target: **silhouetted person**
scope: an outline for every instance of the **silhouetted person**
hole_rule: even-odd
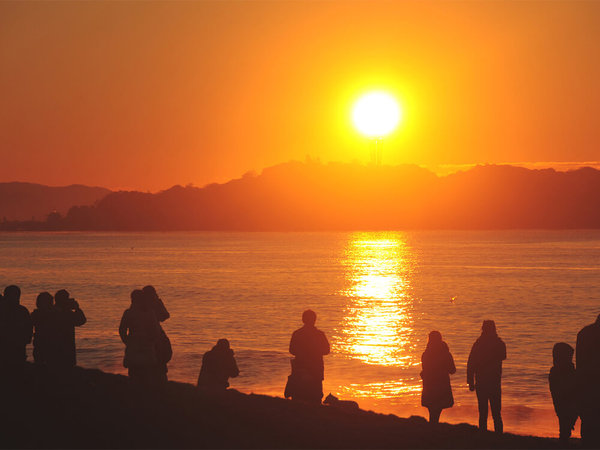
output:
[[[575,367],[573,363],[573,359],[574,349],[567,343],[562,342],[554,345],[553,350],[553,366],[549,373],[549,385],[553,401],[555,411],[559,420],[559,431],[561,444],[566,447],[578,416],[577,405],[577,384]]]
[[[426,349],[421,358],[422,364],[422,370],[421,375],[423,382],[423,389],[422,393],[421,404],[429,410],[429,423],[438,423],[441,412],[443,409],[452,407],[454,403],[449,375],[456,372],[454,361],[447,344],[442,339],[441,334],[437,331],[430,332]]]
[[[171,317],[162,300],[158,295],[155,288],[150,285],[146,285],[142,290],[149,299],[151,305],[155,312],[157,318],[159,322],[163,322]]]
[[[162,300],[158,295],[154,287],[149,285],[142,288],[143,293],[147,297],[149,304],[154,311],[158,321],[163,322],[171,317]],[[172,359],[172,348],[170,340],[159,322],[160,334],[157,344],[157,356],[159,364],[161,364],[165,374],[165,378],[168,371],[167,364]]]
[[[475,342],[470,353],[467,366],[467,382],[471,391],[476,390],[479,413],[479,428],[487,431],[488,401],[492,414],[495,432],[503,433],[503,424],[501,416],[501,385],[502,361],[506,359],[506,347],[503,341],[498,337],[494,321],[486,319],[483,323],[481,336]]]
[[[322,383],[324,376],[324,369],[323,356],[329,354],[330,350],[329,343],[324,333],[315,327],[316,313],[311,310],[305,310],[302,316],[304,326],[295,331],[292,335],[289,347],[289,352],[296,357],[292,361],[292,373],[289,378],[286,388],[286,397],[307,402],[320,404],[323,396]]]
[[[230,342],[226,339],[219,339],[214,347],[203,355],[202,364],[198,379],[198,387],[208,391],[225,391],[229,386],[228,378],[232,377],[237,377],[239,373],[233,350],[230,347]]]
[[[19,371],[22,369],[26,360],[26,346],[31,342],[33,330],[30,315],[26,307],[20,305],[20,300],[21,292],[19,286],[11,285],[4,289],[3,301],[0,305],[0,371],[4,374],[18,376]]]
[[[36,308],[31,314],[31,319],[34,327],[33,344],[33,355],[35,364],[47,365],[52,362],[53,355],[56,351],[55,332],[57,324],[56,319],[56,311],[54,307],[54,300],[51,294],[47,292],[42,292],[37,296],[36,303]]]
[[[84,325],[87,320],[85,315],[80,308],[79,304],[75,299],[71,298],[68,291],[63,289],[56,292],[54,297],[55,301],[55,319],[54,332],[55,352],[53,352],[51,363],[54,367],[64,369],[73,368],[76,364],[76,353],[75,328]]]
[[[588,448],[600,448],[600,314],[596,322],[583,328],[577,335],[576,352],[576,370],[578,382],[578,387],[580,390],[580,400],[581,434],[584,446]]]
[[[166,380],[166,376],[157,354],[157,344],[161,335],[159,322],[151,302],[142,290],[137,289],[131,292],[131,307],[124,311],[119,328],[119,334],[126,347],[124,361],[124,365],[128,370],[129,377],[138,384],[148,387],[156,387],[163,384]]]

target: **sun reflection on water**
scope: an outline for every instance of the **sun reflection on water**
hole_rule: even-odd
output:
[[[415,359],[411,337],[413,332],[412,303],[409,291],[410,287],[410,277],[414,264],[414,258],[401,233],[359,233],[352,236],[345,253],[342,264],[346,267],[347,287],[340,293],[349,299],[341,326],[336,332],[335,346],[337,352],[350,358],[359,360],[366,364],[386,366],[409,367],[419,363]],[[398,384],[397,394],[404,389]]]

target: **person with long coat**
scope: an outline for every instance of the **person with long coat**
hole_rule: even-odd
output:
[[[423,389],[422,393],[421,404],[429,410],[429,423],[438,423],[440,415],[443,409],[452,407],[454,403],[450,381],[450,375],[455,373],[456,369],[453,357],[449,350],[448,345],[442,340],[442,336],[438,330],[430,332],[426,349],[422,355],[422,370],[421,375],[423,382]]]

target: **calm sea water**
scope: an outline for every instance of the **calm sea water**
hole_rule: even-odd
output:
[[[123,347],[116,332],[122,312],[128,307],[130,290],[153,283],[172,314],[164,326],[174,346],[174,357],[168,368],[170,379],[195,383],[203,354],[220,338],[230,339],[242,373],[231,386],[245,392],[282,395],[290,364],[287,349],[291,332],[301,325],[301,311],[310,307],[318,313],[317,326],[325,331],[332,345],[332,354],[326,357],[325,393],[331,392],[344,399],[355,399],[363,408],[401,415],[427,415],[420,405],[420,357],[430,330],[440,330],[458,364],[452,380],[456,406],[443,412],[442,421],[477,423],[476,398],[466,387],[466,359],[484,319],[494,319],[508,350],[503,382],[503,413],[506,431],[556,436],[558,425],[552,409],[547,382],[553,344],[561,340],[574,345],[577,332],[600,312],[600,231],[511,231],[503,232],[368,232],[346,233],[30,233],[0,234],[0,284],[17,283],[23,290],[22,303],[32,310],[36,293],[67,288],[80,303],[89,322],[77,331],[78,361],[81,366],[122,373]]]

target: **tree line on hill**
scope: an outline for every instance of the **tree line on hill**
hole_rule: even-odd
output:
[[[125,231],[198,230],[287,231],[322,230],[448,229],[565,229],[600,228],[600,171],[588,167],[566,172],[559,172],[552,169],[534,170],[514,166],[486,165],[441,177],[415,165],[389,166],[365,166],[357,164],[309,162],[287,162],[265,169],[258,175],[250,174],[223,184],[211,184],[202,188],[176,186],[157,193],[123,191],[110,193],[91,205],[72,206],[64,216],[58,212],[51,213],[45,221],[5,221],[0,224],[0,230],[121,230]]]

